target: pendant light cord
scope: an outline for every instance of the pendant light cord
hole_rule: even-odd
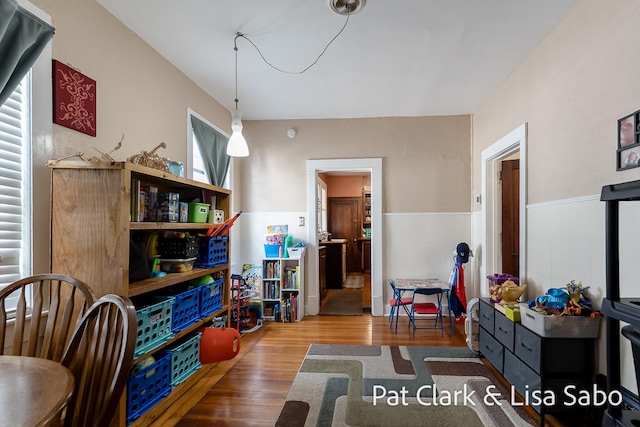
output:
[[[237,99],[237,50],[238,52],[237,43],[237,39],[242,38],[248,41],[257,51],[264,62],[273,69],[282,73],[291,74],[303,74],[316,64],[325,53],[331,44],[339,37],[346,27],[349,21],[350,14],[347,14],[345,22],[341,29],[338,32],[329,42],[315,60],[308,66],[300,71],[290,71],[282,69],[274,65],[269,61],[265,57],[261,51],[255,43],[242,33],[239,31],[234,39],[234,47],[236,58],[236,97]],[[236,99],[236,110],[237,106],[238,100]]]
[[[235,100],[235,105],[236,111],[238,108],[238,101],[239,103],[238,96],[238,56],[237,37],[238,39],[240,33],[238,33],[238,34],[234,39],[234,43],[235,65],[235,97],[234,102]]]

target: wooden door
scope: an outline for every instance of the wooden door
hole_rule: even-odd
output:
[[[361,211],[361,198],[328,198],[328,225],[332,238],[343,238],[347,240],[346,261],[346,272],[360,272],[361,252],[357,243],[357,239],[361,233],[359,229],[360,225]]]
[[[502,273],[506,273],[518,277],[519,275],[519,174],[519,160],[502,161],[501,184],[502,182]]]

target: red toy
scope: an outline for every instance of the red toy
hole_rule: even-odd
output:
[[[200,344],[200,363],[207,364],[233,359],[239,353],[241,337],[240,333],[234,328],[226,328],[202,327],[197,330],[202,333]]]

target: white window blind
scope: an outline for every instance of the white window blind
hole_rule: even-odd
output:
[[[29,83],[29,74],[21,84],[0,108],[0,288],[25,276],[29,269],[31,249],[30,234],[30,164]],[[11,308],[10,302],[7,308]]]

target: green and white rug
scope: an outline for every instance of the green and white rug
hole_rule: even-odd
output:
[[[276,424],[277,427],[327,426],[466,426],[528,426],[536,424],[521,407],[514,407],[509,403],[510,394],[495,378],[487,367],[467,347],[384,346],[330,345],[311,344],[289,392]]]

